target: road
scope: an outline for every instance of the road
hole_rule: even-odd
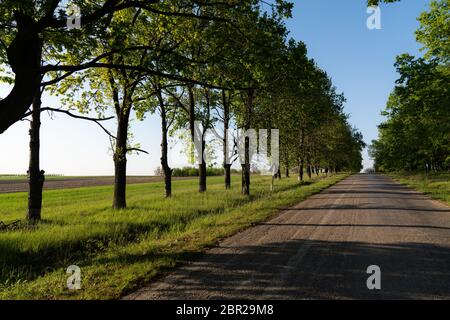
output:
[[[354,175],[293,207],[284,209],[273,219],[244,231],[227,239],[195,261],[186,263],[124,299],[450,299],[450,208],[419,193],[400,185],[381,175],[361,175]],[[370,274],[366,274],[369,265],[378,265],[381,270],[381,290],[368,290],[366,282]]]

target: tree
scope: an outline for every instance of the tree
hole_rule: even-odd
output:
[[[137,99],[136,95],[145,78],[145,72],[139,68],[135,70],[106,68],[90,68],[81,73],[66,78],[58,90],[66,96],[65,102],[76,105],[81,112],[88,112],[93,108],[100,114],[106,113],[109,106],[114,112],[117,123],[116,133],[112,140],[113,158],[115,171],[113,208],[117,209],[126,208],[126,182],[127,154],[132,151],[145,152],[137,146],[131,146],[129,142],[129,124],[133,107]],[[102,39],[98,42],[96,47],[91,46],[90,50],[100,55],[104,52],[115,52],[103,59],[108,65],[127,65],[146,68],[149,59],[154,57],[148,55],[146,50],[137,50],[129,51],[125,48],[135,47],[139,44],[147,46],[147,43],[139,42],[144,35],[136,30],[145,31],[146,20],[143,15],[137,17],[137,12],[133,8],[122,11],[120,15],[116,15],[110,20],[108,28],[103,33]],[[76,91],[84,90],[85,86],[89,87],[90,91],[83,91],[81,99],[77,100]],[[72,55],[65,59],[73,59]],[[134,33],[129,32],[134,29]]]
[[[449,64],[450,54],[450,25],[449,0],[441,0],[439,1],[432,1],[430,4],[430,10],[422,13],[418,19],[420,26],[416,33],[417,41],[423,44],[426,51],[425,58],[438,58],[442,64]]]
[[[224,174],[224,179],[225,189],[231,189],[231,175],[232,157],[232,153],[235,149],[234,144],[230,149],[230,140],[229,142],[231,123],[232,115],[232,111],[233,91],[223,89],[221,92],[221,98],[220,103],[216,106],[217,118],[220,119],[223,125],[222,146],[222,151]]]
[[[257,0],[213,2],[177,0],[164,2],[156,1],[72,1],[82,9],[83,29],[69,31],[65,30],[66,14],[58,9],[59,0],[43,1],[30,1],[25,4],[7,0],[0,11],[0,23],[4,23],[9,32],[0,32],[0,38],[6,50],[0,54],[1,63],[13,66],[14,84],[24,92],[19,98],[15,88],[6,99],[0,101],[1,128],[13,123],[28,99],[28,90],[58,84],[59,93],[64,94],[66,102],[84,112],[94,110],[103,115],[110,108],[114,111],[117,121],[117,130],[112,142],[116,174],[114,208],[126,207],[126,157],[128,152],[140,149],[129,144],[129,122],[133,109],[139,108],[142,113],[158,111],[161,117],[161,128],[163,135],[161,164],[166,176],[166,197],[171,195],[171,169],[167,162],[168,136],[173,119],[183,120],[180,125],[188,123],[192,140],[196,134],[194,124],[197,119],[202,123],[199,153],[203,154],[208,148],[205,137],[206,131],[214,126],[219,116],[218,108],[222,108],[222,119],[224,130],[229,126],[231,117],[243,130],[278,127],[283,129],[281,133],[282,160],[287,176],[292,163],[306,164],[309,175],[330,160],[327,151],[334,148],[325,144],[324,137],[331,136],[327,125],[337,122],[348,129],[340,108],[339,96],[335,92],[326,74],[315,66],[314,62],[307,59],[305,45],[286,41],[287,32],[283,20],[291,15],[292,3],[277,1],[271,5]],[[250,195],[250,176],[252,156],[249,138],[245,137],[242,161],[242,194]],[[31,49],[34,55],[17,56],[17,46],[25,47],[24,36],[31,46],[39,40],[40,50]],[[199,191],[206,191],[206,161],[199,163]],[[224,161],[226,189],[230,184],[230,166]],[[17,114],[12,114],[9,99],[24,99],[15,101]],[[33,86],[31,79],[37,75],[44,80]],[[350,159],[346,158],[339,162],[339,166],[349,166]],[[37,54],[42,62],[37,69],[33,64]],[[27,71],[29,77],[24,81],[20,80]],[[223,136],[224,145],[228,144],[227,135]],[[30,35],[21,31],[28,28]],[[75,95],[82,91],[80,100]],[[224,147],[224,160],[228,156]],[[4,54],[14,50],[16,54]],[[342,139],[350,137],[342,133]],[[17,11],[13,15],[8,10]]]
[[[9,66],[14,74],[13,89],[0,103],[0,134],[21,119],[30,106],[40,85],[40,81],[48,72],[63,72],[63,78],[72,73],[89,68],[116,68],[136,69],[136,66],[112,65],[105,63],[98,63],[99,60],[114,53],[103,53],[99,56],[92,57],[89,46],[85,46],[80,43],[95,45],[96,40],[101,39],[102,32],[108,25],[110,20],[120,12],[127,9],[133,8],[139,11],[152,12],[159,16],[180,17],[184,19],[216,20],[228,23],[224,18],[208,16],[202,14],[203,9],[218,5],[233,10],[239,3],[223,3],[211,4],[201,1],[195,1],[179,0],[163,3],[158,0],[142,0],[132,1],[114,0],[94,1],[72,0],[69,4],[75,4],[80,8],[82,17],[82,30],[67,31],[67,13],[60,6],[67,3],[61,0],[33,0],[27,1],[3,0],[0,9],[0,24],[3,28],[0,32],[0,41],[3,50],[0,51],[0,64]],[[41,65],[41,59],[44,47],[48,47],[57,53],[64,55],[68,52],[76,55],[78,46],[84,49],[84,59],[73,65],[53,64]]]
[[[97,123],[102,129],[106,133],[111,136],[110,132],[99,122],[112,119],[110,118],[97,119],[74,114],[69,111],[62,109],[57,109],[49,107],[42,108],[42,96],[43,90],[38,92],[33,102],[32,110],[25,114],[24,118],[31,116],[29,133],[30,137],[29,148],[29,157],[28,180],[29,185],[28,202],[28,208],[26,216],[26,220],[31,223],[34,223],[41,220],[42,200],[42,196],[45,177],[45,171],[40,169],[40,138],[41,116],[41,112],[61,113],[65,114],[73,118],[91,121]]]
[[[379,126],[379,136],[378,140],[373,141],[369,151],[372,158],[374,158],[376,170],[382,171],[401,170],[444,170],[450,168],[450,108],[449,87],[450,79],[448,55],[449,34],[448,21],[449,17],[448,8],[448,1],[432,1],[430,11],[422,13],[419,19],[421,24],[416,33],[418,41],[422,42],[425,46],[426,53],[424,58],[416,58],[408,54],[399,55],[395,65],[400,76],[396,83],[397,84],[389,98],[386,109],[383,113],[388,119]]]
[[[20,2],[22,1],[4,0],[0,9],[0,23],[3,29],[0,35],[3,40],[1,42],[5,50],[0,53],[0,64],[8,64],[15,76],[14,85],[9,95],[0,101],[0,133],[4,132],[10,126],[21,119],[31,104],[46,72],[45,66],[41,66],[42,49],[48,45],[58,48],[63,53],[66,45],[73,33],[66,33],[67,15],[63,10],[56,12],[61,0],[33,1]],[[131,4],[116,0],[106,0],[99,6],[97,1],[88,3],[80,1],[73,1],[82,8],[84,25],[90,25],[117,11],[132,7],[145,7],[158,1],[154,0],[144,1],[135,1]],[[85,32],[91,34],[95,28],[87,28]],[[54,69],[59,70],[56,66]]]
[[[252,128],[257,130],[257,123],[254,121],[257,113],[257,107],[258,95],[273,85],[280,74],[275,70],[280,64],[285,43],[286,29],[282,22],[282,17],[291,15],[289,11],[280,15],[274,12],[271,17],[265,14],[256,18],[256,22],[251,22],[247,29],[252,31],[251,35],[253,40],[247,42],[245,50],[249,52],[239,68],[242,80],[248,88],[247,90],[241,90],[241,98],[242,102],[236,110],[238,125],[246,132]],[[252,154],[250,148],[250,138],[246,135],[241,156],[242,178],[242,188],[241,193],[245,195],[250,195],[250,174]],[[268,58],[272,63],[267,63]]]
[[[417,59],[408,55],[403,55],[398,57],[396,64],[400,77],[395,88],[388,101],[387,107],[383,114],[389,119],[379,126],[379,140],[373,142],[371,148],[371,155],[375,160],[376,170],[419,170],[423,168],[429,168],[435,170],[441,170],[449,167],[446,161],[450,154],[450,126],[449,73],[438,64],[436,60],[428,61],[422,58]]]
[[[0,37],[8,41],[1,41],[4,50],[0,50],[0,63],[8,65],[14,73],[15,78],[13,88],[6,98],[0,101],[0,134],[22,118],[31,104],[40,85],[40,80],[48,71],[66,71],[73,72],[92,67],[100,67],[93,58],[90,63],[74,66],[57,66],[45,67],[40,65],[43,44],[41,39],[45,39],[44,44],[53,45],[60,53],[64,53],[68,44],[72,43],[74,33],[66,32],[67,15],[64,10],[56,11],[62,0],[33,0],[24,2],[12,0],[3,0],[0,10],[0,23],[4,32],[0,31]],[[206,8],[216,5],[231,9],[244,5],[256,3],[260,1],[220,2],[212,5],[202,1],[174,1],[179,7],[193,7],[197,9],[185,12],[170,9],[170,5],[162,4],[157,0],[126,1],[118,0],[90,1],[73,0],[72,2],[80,7],[84,26],[82,33],[93,40],[98,31],[117,12],[130,8],[140,9],[171,17],[178,16],[186,18],[196,17],[205,20],[214,18],[193,13],[194,11],[201,12]],[[284,14],[292,9],[292,4],[284,1],[277,1],[277,11]],[[376,5],[382,1],[376,0],[368,0],[368,5]],[[397,1],[395,0],[384,0],[385,3]],[[101,67],[108,67],[104,63]]]
[[[153,88],[156,93],[157,100],[158,104],[158,111],[160,115],[161,121],[161,131],[162,135],[161,148],[161,165],[163,173],[165,185],[165,198],[171,197],[172,193],[172,174],[173,170],[170,168],[168,160],[168,137],[170,128],[174,120],[177,110],[168,100],[164,98],[162,87],[161,83],[153,83]]]

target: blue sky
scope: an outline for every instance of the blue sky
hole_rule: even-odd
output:
[[[367,143],[377,137],[377,126],[382,120],[380,113],[384,106],[398,76],[393,65],[397,55],[407,52],[418,56],[420,45],[416,43],[414,33],[418,26],[417,16],[428,7],[429,0],[403,0],[398,3],[381,6],[382,30],[369,30],[366,26],[367,14],[364,0],[296,0],[292,19],[288,20],[287,24],[291,37],[306,42],[310,57],[314,58],[318,65],[328,72],[339,92],[343,92],[347,99],[345,111],[350,114],[350,122],[361,130]],[[46,113],[43,117],[41,135],[41,167],[48,173],[71,175],[110,175],[114,172],[108,137],[93,123],[70,119],[63,115],[56,115],[52,121]],[[154,169],[159,165],[160,126],[158,117],[150,116],[144,121],[132,121],[134,141],[140,143],[142,148],[150,152],[150,155],[141,154],[129,156],[127,172],[131,175],[144,175],[153,174]],[[0,173],[26,173],[28,160],[28,122],[21,122],[16,124],[0,137],[0,150],[3,150],[0,160]],[[180,166],[184,163],[177,148],[173,151],[172,166]],[[58,100],[46,96],[43,100],[43,105],[58,107]],[[0,97],[4,97],[9,90],[6,86],[0,84]],[[364,158],[364,167],[372,166],[366,152]],[[114,122],[107,126],[114,130]]]
[[[421,12],[427,10],[430,1],[420,0],[403,0],[398,3],[381,5],[381,14],[382,30],[370,30],[365,26],[368,16],[364,0],[296,0],[293,18],[287,24],[293,38],[304,41],[307,45],[310,58],[314,58],[318,65],[328,73],[339,91],[344,93],[347,99],[345,111],[350,114],[350,122],[361,130],[367,143],[377,138],[377,126],[382,120],[380,113],[384,106],[398,76],[393,65],[397,55],[407,52],[414,55],[419,55],[420,44],[416,43],[414,33],[419,25],[417,18]],[[372,164],[365,150],[364,157],[364,166],[369,168]]]

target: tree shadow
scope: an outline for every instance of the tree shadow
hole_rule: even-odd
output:
[[[330,189],[320,193],[323,195],[333,195],[338,194],[336,195],[345,194],[353,194],[351,195],[359,194],[363,194],[384,195],[412,195],[416,194],[413,191],[409,190],[405,190],[404,192],[396,191],[380,191],[375,189],[365,190],[351,190],[345,189],[347,190],[339,189]]]
[[[370,244],[361,242],[340,242],[309,240],[291,240],[284,242],[277,242],[265,245],[221,247],[215,248],[200,258],[177,269],[160,280],[125,298],[128,299],[152,299],[156,298],[169,299],[355,299],[450,299],[450,248],[431,244],[415,243]],[[381,269],[381,290],[369,290],[366,283],[369,276],[366,272],[369,265],[378,265]]]
[[[417,208],[395,207],[388,207],[376,206],[362,207],[360,203],[355,205],[349,204],[338,205],[336,204],[332,204],[328,205],[322,205],[319,207],[295,208],[281,208],[278,210],[285,211],[318,211],[335,210],[333,211],[340,210],[352,210],[365,211],[369,210],[384,211],[403,211],[424,212],[450,213],[450,209],[434,209],[420,208],[422,207]]]
[[[291,223],[262,223],[258,225],[271,226],[279,226],[283,227],[287,226],[300,227],[329,227],[333,228],[340,227],[347,227],[370,228],[397,228],[418,229],[427,229],[446,230],[450,230],[449,227],[434,226],[426,225],[404,225],[372,224],[315,224],[307,223],[309,224]]]
[[[70,238],[66,241],[58,242],[50,242],[47,246],[43,246],[35,250],[28,248],[25,250],[12,239],[0,237],[0,284],[8,282],[13,283],[19,280],[31,280],[44,275],[59,268],[64,268],[76,261],[82,261],[108,249],[109,247],[117,245],[124,245],[136,241],[141,235],[150,233],[158,234],[162,234],[168,231],[173,226],[170,222],[152,221],[145,223],[133,223],[127,222],[125,229],[109,234],[99,234],[86,237],[82,237],[74,239]],[[110,225],[109,230],[113,230],[124,224],[119,222],[91,222],[92,225],[97,224]],[[56,225],[52,222],[46,221],[41,223]]]
[[[310,200],[317,200],[315,201],[322,200],[339,200],[352,199],[369,200],[373,200],[377,198],[375,197],[371,197],[353,196],[333,197],[328,196],[324,197],[318,196],[311,197]],[[430,198],[426,196],[401,196],[403,197],[391,196],[383,195],[383,198],[395,200],[419,200],[417,201],[424,200],[430,200]]]

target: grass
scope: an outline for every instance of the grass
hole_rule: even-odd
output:
[[[169,268],[184,260],[202,252],[222,239],[270,217],[282,207],[292,205],[346,177],[349,174],[340,174],[299,185],[295,178],[285,179],[276,182],[276,189],[272,194],[269,190],[270,177],[252,177],[251,198],[239,195],[239,177],[233,177],[232,189],[227,191],[223,189],[222,177],[208,177],[208,191],[204,194],[197,193],[197,180],[178,180],[173,183],[173,198],[163,199],[163,183],[155,183],[128,185],[128,208],[120,211],[111,210],[112,186],[45,191],[43,202],[43,221],[36,226],[0,232],[0,299],[116,299],[148,282],[165,268]],[[26,193],[0,194],[0,220],[7,222],[22,218],[26,209]],[[82,290],[70,291],[66,288],[66,268],[72,264],[79,265],[82,273]]]
[[[450,205],[450,172],[442,172],[440,173],[430,173],[427,175],[424,173],[391,173],[388,175],[402,184],[406,185],[426,194],[435,199],[440,200]]]

